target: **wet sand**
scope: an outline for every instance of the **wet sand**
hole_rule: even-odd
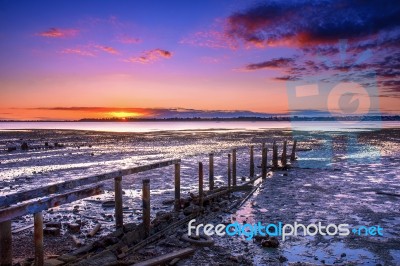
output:
[[[279,259],[286,258],[288,262],[304,261],[317,264],[326,263],[349,263],[374,265],[378,263],[390,265],[400,261],[400,247],[398,230],[400,223],[400,198],[375,194],[376,191],[399,192],[399,129],[384,129],[377,131],[343,132],[332,131],[328,132],[293,132],[289,130],[262,130],[258,131],[232,130],[172,131],[145,133],[115,133],[80,131],[41,130],[0,132],[0,147],[5,147],[7,142],[27,141],[29,145],[44,145],[44,142],[65,144],[65,148],[8,152],[4,150],[0,152],[0,194],[6,194],[35,187],[41,184],[96,174],[167,159],[182,158],[182,195],[197,191],[197,162],[202,160],[207,170],[208,152],[215,152],[215,172],[217,184],[226,184],[226,170],[227,154],[231,148],[238,148],[238,176],[248,176],[249,145],[255,145],[256,165],[260,165],[261,143],[266,141],[268,148],[275,139],[281,149],[284,138],[290,143],[294,135],[301,140],[298,153],[299,159],[290,171],[273,173],[248,202],[237,212],[224,214],[221,218],[225,220],[234,217],[238,220],[274,222],[279,221],[290,223],[297,221],[304,223],[319,221],[326,223],[345,221],[350,224],[381,225],[385,231],[384,237],[299,237],[287,239],[278,249],[265,249],[245,240],[230,237],[216,238],[216,245],[205,252],[200,249],[192,259],[179,262],[185,265],[198,265],[202,263],[218,262],[216,249],[229,247],[232,256],[246,256],[255,264],[279,263]],[[124,206],[128,207],[125,216],[126,222],[140,222],[141,206],[141,179],[151,178],[152,214],[173,208],[161,202],[173,198],[173,166],[132,176],[123,181],[124,195]],[[104,228],[99,236],[107,234],[113,229],[113,208],[101,208],[101,202],[113,198],[112,183],[106,183],[106,194],[57,208],[44,214],[45,221],[60,221],[64,223],[79,220],[86,222],[82,230],[83,234],[94,226],[94,221],[102,223]],[[32,229],[13,235],[14,256],[19,259],[33,256]],[[59,255],[75,248],[69,234],[63,229],[62,238],[45,238],[45,255]],[[28,216],[17,219],[13,223],[13,228],[19,228],[30,224],[33,218]],[[323,167],[313,168],[323,156],[332,159]],[[84,239],[87,243],[96,239]],[[205,187],[209,186],[205,176]],[[355,133],[358,141],[353,142]],[[79,210],[72,213],[74,206]],[[327,146],[333,148],[329,152]]]

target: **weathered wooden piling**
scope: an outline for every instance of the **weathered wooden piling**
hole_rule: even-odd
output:
[[[237,183],[237,173],[236,169],[237,171],[236,162],[237,164],[236,155],[236,149],[233,149],[232,152],[232,186],[235,187]]]
[[[209,155],[209,189],[211,192],[214,188],[214,155],[215,154],[211,153]]]
[[[228,169],[227,173],[228,177],[228,189],[230,195],[231,185],[231,154],[228,154]]]
[[[150,181],[149,179],[145,179],[141,182],[143,183],[142,192],[142,205],[143,211],[142,215],[143,215],[142,219],[144,227],[144,232],[146,237],[149,236],[150,232]]]
[[[0,265],[12,265],[12,237],[11,224],[11,220],[9,220],[0,223]]]
[[[44,260],[43,239],[43,216],[42,211],[41,211],[34,214],[34,241],[35,253],[35,257],[34,262],[35,260],[35,266],[40,266],[44,265]]]
[[[287,142],[286,139],[283,143],[283,149],[282,153],[281,160],[282,167],[285,167],[287,163]]]
[[[262,171],[262,179],[265,179],[266,178],[267,170],[267,148],[263,148],[262,151],[262,159],[261,163]]]
[[[252,144],[250,147],[250,174],[249,172],[250,178],[253,178],[254,176],[254,167],[255,169],[254,160],[254,147]]]
[[[199,170],[198,168],[199,174],[199,205],[202,209],[203,207],[203,166],[202,162],[199,162]]]
[[[278,148],[276,143],[274,140],[273,147],[273,160],[272,158],[273,167],[274,169],[278,168]]]
[[[292,149],[291,156],[290,160],[292,161],[296,160],[296,154],[295,156],[296,150],[297,140],[294,140],[293,146]]]
[[[181,207],[180,200],[180,163],[176,163],[174,168],[175,182],[175,200],[174,207],[175,211],[179,211]]]
[[[116,227],[119,228],[123,227],[123,208],[122,189],[122,177],[120,176],[115,178],[114,177],[115,203],[115,213]]]

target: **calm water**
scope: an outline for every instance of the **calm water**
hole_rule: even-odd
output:
[[[266,121],[248,122],[250,121],[239,122],[235,121],[233,122],[199,121],[189,122],[184,122],[0,122],[0,131],[9,130],[40,129],[56,129],[79,130],[110,131],[108,132],[146,132],[172,130],[201,130],[214,129],[245,130],[253,130],[275,128],[284,128],[300,130],[321,130],[325,131],[342,130],[367,129],[372,128],[372,129],[400,127],[400,122],[396,121],[386,122],[355,122],[357,121],[335,122],[330,121],[322,122],[290,122],[284,121],[280,122]]]

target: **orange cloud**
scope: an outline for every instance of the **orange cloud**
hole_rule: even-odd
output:
[[[119,54],[119,51],[114,48],[107,46],[96,45],[95,47],[100,50],[111,54]]]
[[[142,54],[142,55],[138,57],[132,57],[124,61],[126,61],[127,62],[147,64],[145,63],[151,63],[155,61],[157,61],[163,58],[167,58],[165,59],[171,58],[173,54],[169,51],[160,49],[154,49],[152,50],[147,51],[143,53]]]
[[[73,37],[77,35],[79,31],[75,29],[63,29],[55,28],[51,28],[46,31],[41,32],[37,34],[38,36],[50,38],[62,38]]]

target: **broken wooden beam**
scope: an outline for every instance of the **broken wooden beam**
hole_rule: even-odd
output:
[[[29,214],[33,214],[37,212],[41,211],[67,203],[70,203],[81,199],[100,194],[102,193],[102,183],[97,185],[79,189],[72,190],[68,192],[44,198],[34,201],[26,202],[16,205],[2,209],[0,209],[0,223],[13,219],[17,217]]]
[[[190,248],[185,248],[183,249],[159,256],[145,261],[133,264],[131,265],[138,266],[149,266],[162,265],[174,259],[175,258],[182,258],[190,255],[194,253],[196,249]]]
[[[66,181],[25,191],[9,194],[4,196],[0,196],[0,206],[6,206],[19,203],[28,200],[49,195],[49,194],[60,193],[73,188],[81,187],[87,185],[98,183],[104,181],[113,179],[117,177],[130,175],[146,171],[168,166],[181,162],[180,158],[146,165],[138,166],[131,168],[120,170],[98,175],[80,178]]]

